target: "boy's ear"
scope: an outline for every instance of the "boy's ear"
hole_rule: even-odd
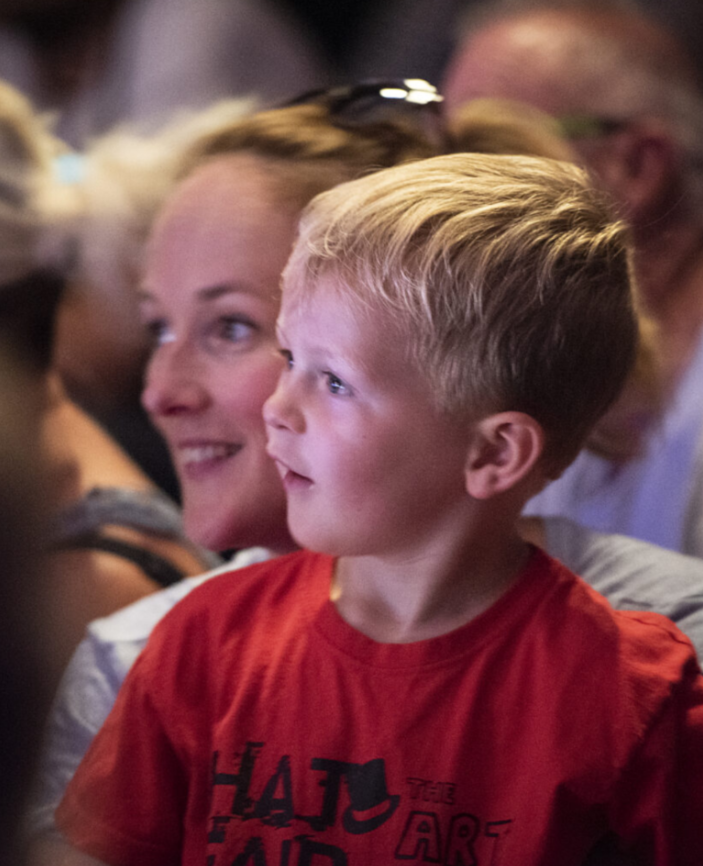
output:
[[[465,467],[465,484],[468,494],[476,499],[487,499],[511,489],[528,476],[541,457],[544,449],[545,435],[542,426],[533,418],[525,413],[510,411],[487,416],[476,424]]]

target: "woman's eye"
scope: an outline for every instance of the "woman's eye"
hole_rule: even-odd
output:
[[[286,349],[280,349],[279,352],[280,356],[284,359],[285,364],[288,369],[292,369],[293,365],[293,356],[291,351]]]
[[[347,395],[350,391],[342,380],[334,374],[330,372],[326,372],[325,375],[328,391],[335,395]]]
[[[238,317],[223,317],[219,320],[218,327],[218,336],[230,342],[239,342],[250,337],[256,326],[251,321]]]
[[[174,341],[175,339],[175,334],[166,321],[161,319],[156,319],[146,323],[145,327],[149,336],[152,347],[155,348]]]

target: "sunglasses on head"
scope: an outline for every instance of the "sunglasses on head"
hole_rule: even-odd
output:
[[[423,79],[369,79],[350,85],[310,90],[286,102],[282,107],[312,104],[322,106],[327,110],[332,121],[341,127],[369,126],[408,122],[420,127],[437,145],[444,139],[441,105],[443,98],[435,86]]]

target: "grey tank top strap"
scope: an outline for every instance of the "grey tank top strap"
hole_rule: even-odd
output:
[[[55,522],[52,543],[55,548],[95,549],[107,551],[135,562],[150,576],[163,585],[169,585],[184,576],[171,564],[152,553],[129,543],[114,540],[102,533],[109,525],[155,533],[177,541],[185,546],[203,563],[203,571],[222,565],[223,560],[218,554],[200,547],[185,537],[179,508],[170,498],[158,490],[142,491],[120,488],[96,488],[92,489],[79,501],[64,509]]]

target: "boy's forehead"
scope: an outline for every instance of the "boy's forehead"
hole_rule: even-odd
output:
[[[314,313],[315,306],[313,299],[309,294],[290,290],[286,291],[285,286],[282,295],[280,309],[276,324],[279,331],[284,331],[291,327],[296,326]]]
[[[283,327],[285,322],[310,320],[334,311],[360,321],[369,315],[368,304],[362,302],[357,294],[337,275],[331,272],[317,277],[309,277],[303,280],[284,282],[279,320],[279,326]]]
[[[325,291],[322,286],[320,291],[298,298],[291,296],[283,304],[277,323],[279,340],[295,350],[303,348],[321,356],[348,363],[371,379],[382,378],[389,381],[398,381],[407,377],[411,367],[407,336],[385,310],[370,308],[338,291]],[[411,375],[417,379],[416,371]]]

